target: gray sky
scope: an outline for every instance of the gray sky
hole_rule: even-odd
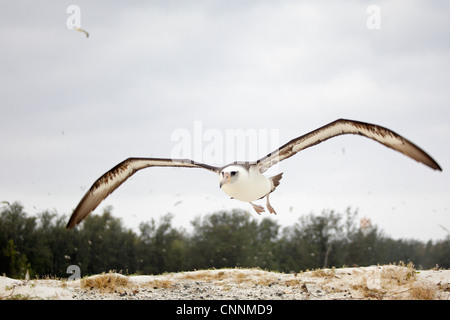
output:
[[[257,157],[265,155],[275,141],[276,146],[338,118],[348,118],[383,125],[406,137],[427,151],[443,168],[444,172],[436,172],[370,140],[352,136],[338,137],[303,152],[283,162],[278,169],[286,174],[270,201],[279,214],[274,218],[284,226],[292,225],[302,215],[327,209],[342,211],[349,205],[394,238],[443,239],[450,228],[450,152],[448,145],[450,134],[450,58],[450,3],[446,1],[90,1],[2,1],[0,13],[0,97],[1,101],[0,134],[2,149],[0,160],[0,201],[20,201],[30,215],[48,209],[69,215],[88,188],[99,176],[129,156],[170,157],[179,141],[173,139],[178,131],[190,134],[194,160],[204,160],[211,136],[227,138],[227,132],[241,129],[258,134]],[[140,222],[172,212],[176,226],[189,227],[189,222],[197,215],[235,208],[251,209],[249,204],[231,200],[219,189],[217,177],[204,170],[153,168],[139,172],[101,204],[97,212],[109,204],[128,227],[135,227]],[[66,22],[73,16],[65,11],[71,5],[79,6],[81,27],[89,32],[89,37],[68,28]],[[380,12],[379,29],[369,29],[366,21],[375,22],[368,5],[376,5]],[[223,156],[214,158],[215,162],[224,162]]]

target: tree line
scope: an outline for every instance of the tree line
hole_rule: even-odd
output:
[[[125,227],[120,219],[113,216],[111,208],[107,208],[100,214],[92,214],[77,228],[70,230],[65,229],[68,217],[55,212],[45,211],[33,216],[28,215],[19,202],[2,206],[0,213],[0,274],[15,278],[24,278],[27,271],[31,277],[45,275],[68,278],[67,268],[71,265],[79,265],[82,276],[115,270],[127,274],[157,274],[211,268],[236,267],[253,267],[282,272],[292,272],[323,267],[362,266],[398,262],[413,263],[416,267],[431,268],[437,266],[444,268],[450,268],[450,236],[443,240],[426,242],[405,239],[395,240],[385,235],[375,225],[365,229],[360,228],[357,210],[348,209],[341,213],[326,209],[321,213],[301,216],[293,226],[283,228],[270,217],[257,218],[243,210],[221,211],[201,217],[197,217],[192,221],[190,231],[172,225],[172,217],[169,213],[158,220],[153,219],[140,224],[137,232]]]

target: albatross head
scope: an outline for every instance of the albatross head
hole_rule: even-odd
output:
[[[244,168],[243,168],[239,166],[228,166],[223,169],[220,173],[219,180],[220,178],[220,188],[221,188],[226,184],[230,184],[238,180],[240,176],[242,176],[245,172]]]

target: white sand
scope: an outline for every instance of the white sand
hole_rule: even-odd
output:
[[[406,267],[388,265],[356,268],[325,269],[295,274],[287,274],[265,271],[258,269],[226,269],[173,273],[154,276],[126,276],[110,273],[72,281],[62,280],[16,280],[0,276],[0,299],[47,299],[80,300],[103,299],[202,300],[225,299],[242,300],[309,299],[313,300],[348,299],[425,299],[446,300],[450,299],[450,270],[416,270]],[[88,281],[93,283],[100,279],[106,279],[104,288],[100,288],[95,284],[85,285]],[[123,279],[125,283],[112,284]]]

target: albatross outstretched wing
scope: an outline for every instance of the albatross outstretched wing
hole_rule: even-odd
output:
[[[386,128],[376,125],[368,123],[343,119],[339,119],[315,130],[290,141],[278,149],[257,161],[260,171],[263,172],[275,164],[294,155],[298,152],[305,149],[320,143],[330,138],[345,134],[357,134],[374,140],[388,147],[400,152],[409,157],[428,166],[432,169],[442,171],[439,165],[425,152],[413,143],[394,132]]]
[[[362,122],[343,119],[339,119],[324,126],[292,140],[256,162],[249,163],[252,165],[257,165],[261,173],[264,172],[273,165],[292,156],[300,151],[320,143],[333,137],[345,134],[357,134],[374,140],[436,170],[442,171],[441,167],[425,152],[413,143],[394,132],[386,128],[376,125]],[[111,193],[132,175],[139,170],[144,168],[157,166],[160,167],[177,167],[200,168],[206,169],[213,172],[220,173],[222,168],[212,166],[186,159],[136,158],[128,158],[107,172],[98,179],[84,196],[74,211],[66,227],[71,228],[78,224],[87,216]]]
[[[103,175],[94,183],[81,200],[73,212],[67,225],[68,229],[72,228],[82,221],[85,218],[110,194],[137,171],[149,167],[176,167],[199,168],[203,168],[218,173],[220,168],[193,161],[189,159],[179,159],[141,158],[128,158],[114,167]]]

